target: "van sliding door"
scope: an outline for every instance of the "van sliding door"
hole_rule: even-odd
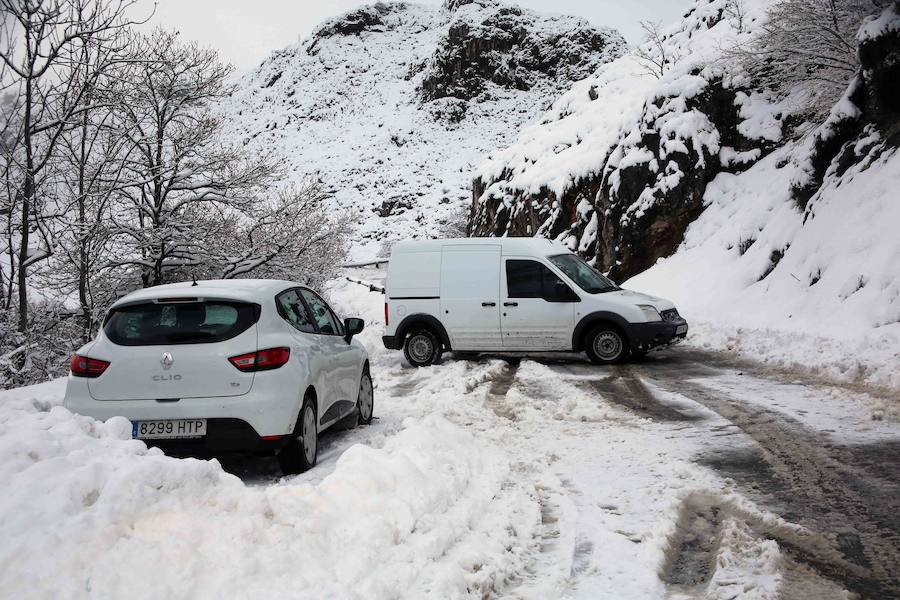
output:
[[[453,348],[459,350],[502,350],[502,342],[500,330],[499,287],[500,262],[501,252],[499,245],[473,245],[444,246],[442,253],[441,274],[441,306],[440,317],[448,333]]]

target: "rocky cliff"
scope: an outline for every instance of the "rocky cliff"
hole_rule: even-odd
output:
[[[232,136],[241,143],[263,150],[276,147],[286,158],[286,167],[294,179],[314,174],[331,187],[334,209],[353,213],[361,241],[353,247],[356,257],[367,258],[378,252],[382,241],[442,234],[465,224],[473,164],[488,150],[510,144],[521,126],[539,115],[566,88],[624,52],[627,45],[616,31],[595,28],[579,18],[543,15],[493,0],[454,0],[437,7],[403,3],[376,3],[326,21],[305,41],[277,52],[242,79],[225,107]]]
[[[766,2],[744,3],[737,13],[731,0],[699,0],[680,22],[663,31],[661,42],[671,63],[664,73],[655,72],[645,53],[629,55],[605,66],[562,96],[537,124],[525,129],[516,145],[495,153],[478,168],[469,229],[475,235],[541,235],[564,240],[618,280],[627,279],[673,253],[683,241],[686,230],[708,203],[704,198],[707,186],[721,173],[741,173],[777,148],[802,136],[812,125],[802,120],[803,94],[777,93],[760,86],[725,49],[749,44],[765,17]],[[859,110],[832,117],[834,122],[817,134],[813,150],[796,162],[805,162],[804,175],[793,183],[793,193],[801,208],[814,195],[837,154],[869,150],[847,144],[873,126],[884,140],[896,139],[896,41],[887,30],[861,40],[862,71],[848,99]],[[839,161],[849,165],[861,157],[847,155]]]

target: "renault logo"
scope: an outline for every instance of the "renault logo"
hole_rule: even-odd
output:
[[[169,352],[165,352],[162,357],[160,361],[164,369],[168,369],[172,366],[174,362],[174,358]]]

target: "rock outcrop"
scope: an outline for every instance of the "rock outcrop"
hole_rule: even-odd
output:
[[[742,14],[739,22],[725,0],[698,2],[679,25],[665,32],[662,42],[670,56],[679,58],[668,73],[654,76],[638,56],[628,56],[608,65],[564,95],[537,125],[527,129],[517,145],[490,158],[482,167],[474,183],[470,228],[472,235],[541,235],[563,241],[620,282],[653,266],[660,258],[670,256],[682,243],[686,229],[703,212],[706,187],[719,173],[740,173],[794,137],[800,121],[791,111],[798,101],[757,87],[723,51],[722,39],[737,45],[752,36],[752,23],[761,21],[764,15]],[[795,183],[794,195],[800,208],[815,194],[827,170],[857,163],[873,145],[898,138],[898,36],[887,16],[870,26],[871,33],[860,37],[861,72],[842,104],[818,133],[808,162],[807,177]],[[625,103],[609,110],[621,94],[632,94],[641,108],[631,110]],[[621,112],[617,121],[604,112]]]

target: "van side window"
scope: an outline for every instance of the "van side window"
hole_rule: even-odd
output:
[[[342,328],[333,312],[324,300],[314,293],[309,290],[303,289],[301,292],[312,313],[312,317],[317,326],[320,333],[334,335],[343,334]]]
[[[300,331],[306,333],[315,333],[315,328],[299,295],[297,290],[288,290],[278,295],[276,299],[279,314],[295,328]]]
[[[538,262],[529,260],[506,260],[507,290],[509,298],[542,298],[549,301],[558,301],[556,289],[557,283],[565,285],[559,277],[544,265]]]
[[[542,274],[541,269],[543,265],[537,262],[528,260],[506,260],[506,269],[508,297],[513,298],[539,298],[543,297],[542,288]]]

